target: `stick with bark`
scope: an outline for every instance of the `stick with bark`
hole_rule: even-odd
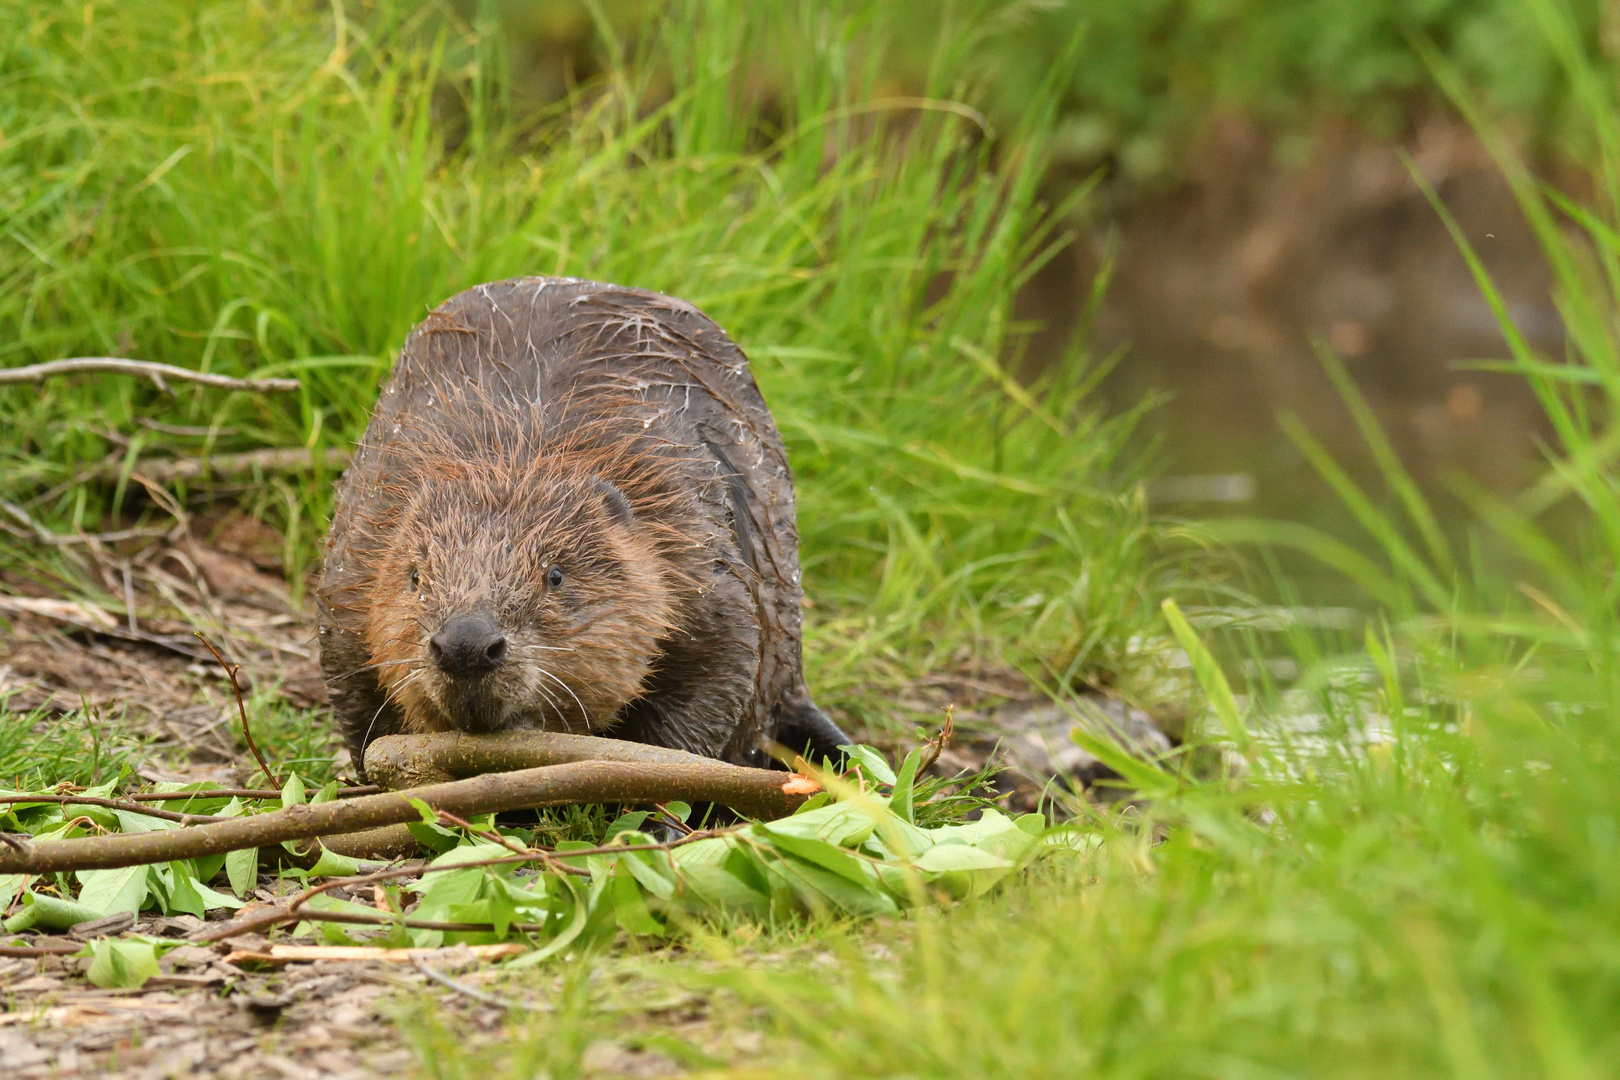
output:
[[[717,802],[752,817],[773,818],[790,814],[815,788],[814,783],[794,774],[745,768],[684,754],[690,764],[589,761],[502,773],[314,805],[296,805],[277,812],[171,830],[22,843],[0,850],[0,874],[105,869],[195,858],[293,840],[355,832],[420,820],[412,800],[465,817],[506,810],[583,803],[652,803],[672,800]]]

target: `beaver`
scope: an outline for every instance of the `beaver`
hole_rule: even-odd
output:
[[[637,289],[570,278],[528,277],[475,286],[443,303],[410,333],[338,488],[317,596],[321,665],[342,734],[360,772],[370,740],[399,732],[541,730],[608,735],[748,765],[768,765],[771,742],[818,757],[836,757],[849,739],[813,702],[805,684],[801,653],[801,588],[793,484],[781,439],[742,352],[716,324],[683,300]]]

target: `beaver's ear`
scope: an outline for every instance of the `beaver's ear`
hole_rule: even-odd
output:
[[[605,480],[598,480],[595,485],[596,490],[602,495],[608,512],[621,523],[628,526],[634,522],[634,512],[628,500],[618,488]]]

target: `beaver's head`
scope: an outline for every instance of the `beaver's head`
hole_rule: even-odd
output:
[[[583,468],[584,462],[509,468],[466,463],[419,473],[398,517],[387,527],[368,596],[365,637],[379,685],[404,715],[406,730],[492,731],[521,728],[588,733],[609,725],[622,707],[640,693],[673,621],[675,584],[655,526],[641,524],[622,489]]]

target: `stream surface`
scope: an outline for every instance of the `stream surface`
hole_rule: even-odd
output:
[[[1092,276],[1111,245],[1116,273],[1092,330],[1093,352],[1128,351],[1103,388],[1111,406],[1121,409],[1155,391],[1169,396],[1146,421],[1143,440],[1156,440],[1165,477],[1151,489],[1156,511],[1188,516],[1234,513],[1309,522],[1345,539],[1358,532],[1352,518],[1277,423],[1282,413],[1296,415],[1356,478],[1383,494],[1375,466],[1312,345],[1324,341],[1342,358],[1410,471],[1430,493],[1447,527],[1461,526],[1462,506],[1445,494],[1445,476],[1459,470],[1500,493],[1517,489],[1537,474],[1546,427],[1539,405],[1518,376],[1461,368],[1470,361],[1508,359],[1506,343],[1451,236],[1408,173],[1394,144],[1329,130],[1298,163],[1280,163],[1273,147],[1243,124],[1224,125],[1196,155],[1190,180],[1172,191],[1138,196],[1033,283],[1025,302],[1046,315],[1052,342],[1074,326]],[[1436,188],[1497,283],[1522,334],[1557,356],[1563,334],[1543,258],[1506,185],[1476,139],[1453,122],[1438,121],[1419,128],[1404,148]],[[1320,575],[1308,579],[1313,600],[1348,600],[1343,587]]]

